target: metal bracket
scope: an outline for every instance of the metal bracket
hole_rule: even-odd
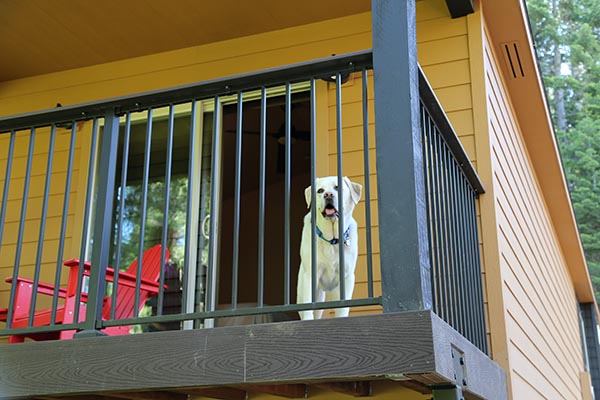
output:
[[[458,387],[462,388],[466,387],[468,383],[467,379],[466,366],[466,362],[464,352],[453,346],[451,348],[453,362],[454,372],[454,378],[455,382]]]
[[[456,386],[454,387],[435,388],[432,390],[433,398],[435,400],[464,400],[461,387]]]
[[[465,357],[463,352],[455,346],[451,346],[451,351],[454,373],[453,372],[454,384],[439,386],[433,388],[432,392],[434,400],[464,400],[463,392],[463,388],[467,386],[466,367]]]

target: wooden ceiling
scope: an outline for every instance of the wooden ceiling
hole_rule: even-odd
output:
[[[296,1],[266,0],[220,0],[216,1],[180,0],[104,0],[100,1],[46,0],[0,0],[0,81],[4,81],[103,63],[188,47],[340,17],[370,10],[371,0],[310,0]]]

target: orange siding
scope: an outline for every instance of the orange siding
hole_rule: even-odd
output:
[[[486,41],[485,54],[485,64],[494,191],[496,211],[502,292],[504,302],[510,371],[513,398],[534,399],[573,399],[581,397],[579,373],[583,370],[583,364],[578,326],[577,300],[559,244],[518,126],[498,66],[498,61]]]

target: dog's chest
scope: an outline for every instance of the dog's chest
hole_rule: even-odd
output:
[[[339,245],[332,245],[327,243],[317,244],[317,262],[319,270],[328,270],[337,272],[339,269]],[[343,245],[345,255],[347,254],[347,250]]]

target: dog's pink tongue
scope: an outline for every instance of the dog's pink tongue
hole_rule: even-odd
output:
[[[331,216],[335,214],[335,210],[332,208],[329,208],[325,209],[325,212],[327,216]]]

